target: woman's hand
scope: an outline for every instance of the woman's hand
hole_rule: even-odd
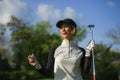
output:
[[[92,50],[93,47],[94,49],[95,44],[94,40],[91,40],[88,44],[87,48],[88,50]]]
[[[28,58],[28,60],[30,65],[35,66],[38,62],[34,54],[30,55],[29,53]]]
[[[91,55],[92,49],[93,47],[94,49],[95,44],[94,40],[91,40],[88,44],[85,56],[88,57]]]

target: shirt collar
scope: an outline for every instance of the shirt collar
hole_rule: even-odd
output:
[[[75,44],[74,40],[63,40],[61,44],[61,46],[70,46],[75,45]]]

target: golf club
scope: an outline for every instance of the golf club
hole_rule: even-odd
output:
[[[94,54],[94,49],[92,47],[92,56],[93,68],[93,80],[96,80],[96,74],[95,67]],[[90,28],[91,36],[91,40],[93,40],[93,32],[92,28],[94,28],[94,25],[88,25],[89,30]]]

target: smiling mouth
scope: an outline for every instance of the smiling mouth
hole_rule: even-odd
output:
[[[66,32],[62,32],[63,35],[66,35],[68,33]]]

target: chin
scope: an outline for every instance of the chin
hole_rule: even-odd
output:
[[[68,37],[62,37],[63,39],[68,40]]]
[[[67,38],[67,36],[65,35],[61,36],[64,38]]]

